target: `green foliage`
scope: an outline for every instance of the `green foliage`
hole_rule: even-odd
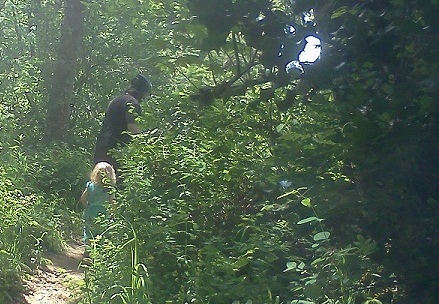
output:
[[[320,118],[310,106],[305,106],[288,122],[288,114],[256,112],[248,113],[245,106],[239,103],[213,103],[208,110],[196,113],[183,103],[166,110],[158,109],[156,113],[169,113],[173,120],[162,125],[162,132],[152,132],[137,136],[132,144],[118,156],[125,165],[123,190],[118,193],[118,214],[122,214],[133,226],[140,249],[138,258],[147,269],[151,287],[145,295],[153,302],[176,301],[191,301],[223,303],[253,301],[258,302],[267,301],[267,290],[281,301],[300,301],[323,299],[345,303],[350,299],[364,299],[369,293],[381,291],[381,287],[374,288],[375,281],[369,285],[361,281],[366,273],[379,274],[379,267],[367,258],[375,249],[373,241],[359,236],[354,245],[336,246],[335,237],[321,222],[330,211],[325,205],[311,198],[325,195],[313,195],[318,187],[299,187],[305,182],[319,182],[319,188],[349,182],[349,178],[339,171],[340,167],[331,155],[337,151],[335,143],[328,139],[324,133],[313,136],[303,135],[291,127],[297,124],[314,128],[336,122]],[[129,258],[115,260],[104,253],[106,247],[102,244],[103,265],[112,265],[127,279],[117,285],[129,287],[128,275],[134,267],[125,263]],[[319,179],[303,173],[312,161],[322,155],[330,155],[319,169]],[[104,285],[95,295],[109,289],[108,297],[113,292],[115,301],[121,293],[113,289],[105,276],[95,272],[90,277]],[[291,136],[296,141],[290,142],[272,134],[282,116],[287,123],[280,131]],[[295,161],[273,154],[273,146],[286,151],[295,150]],[[314,148],[296,149],[308,145]],[[385,287],[389,282],[384,279],[382,283]],[[153,119],[163,121],[160,116]],[[305,160],[302,155],[311,156]],[[295,187],[288,180],[294,181]]]
[[[0,172],[0,213],[1,217],[0,226],[0,301],[14,302],[18,292],[22,289],[21,284],[24,276],[32,273],[34,269],[43,263],[42,257],[45,251],[60,251],[64,240],[72,235],[72,231],[79,230],[74,212],[68,210],[66,206],[71,203],[72,198],[67,199],[60,195],[54,195],[61,193],[61,186],[66,187],[69,182],[65,182],[52,192],[37,188],[42,178],[53,178],[53,176],[43,175],[41,165],[48,165],[35,161],[52,153],[59,153],[59,149],[44,149],[44,153],[38,152],[26,152],[18,140],[14,146],[8,146],[5,141],[5,148],[0,156],[1,161]],[[60,162],[60,154],[55,158]],[[77,170],[74,177],[77,178]]]
[[[91,169],[90,156],[79,149],[62,144],[49,147],[43,147],[33,151],[35,154],[28,156],[29,166],[29,170],[27,179],[32,185],[34,191],[38,190],[47,195],[57,195],[58,198],[64,199],[68,207],[72,210],[78,210],[78,201],[81,194],[85,187],[86,182],[89,180],[89,173]]]
[[[0,301],[6,299],[33,257],[37,261],[43,245],[56,248],[64,228],[76,229],[67,217],[78,218],[64,208],[73,209],[86,180],[94,140],[108,99],[124,90],[131,76],[141,70],[153,78],[155,98],[142,105],[145,113],[139,124],[147,131],[118,155],[124,165],[124,184],[117,194],[118,211],[105,236],[92,245],[93,264],[87,269],[86,303],[113,302],[287,303],[394,303],[398,302],[433,303],[439,290],[436,233],[438,190],[438,109],[437,18],[439,7],[436,1],[359,1],[341,0],[316,1],[146,1],[82,1],[87,9],[87,24],[70,113],[68,144],[41,148],[42,128],[61,21],[61,1],[6,1],[1,8],[0,79],[0,140],[2,215],[0,246]],[[324,46],[321,61],[304,67],[303,75],[285,75],[283,59],[298,52],[303,36],[317,30]],[[298,33],[286,42],[279,57],[285,24],[294,24]],[[313,9],[313,22],[302,27],[301,15]],[[22,230],[31,237],[17,237]]]
[[[60,215],[56,216],[58,212],[58,208],[55,202],[48,202],[43,197],[30,194],[25,196],[19,189],[19,185],[15,184],[7,178],[3,167],[0,167],[0,212],[1,216],[0,227],[0,268],[2,269],[0,273],[0,280],[2,288],[0,290],[0,299],[9,300],[13,298],[20,289],[21,278],[27,273],[42,263],[41,256],[42,252],[46,250],[60,250],[63,237],[62,221]]]
[[[85,285],[83,290],[84,294],[83,299],[84,303],[94,303],[103,301],[107,303],[128,303],[137,304],[150,303],[150,282],[148,270],[144,264],[139,261],[140,253],[139,240],[135,231],[125,219],[118,219],[109,223],[102,223],[108,227],[103,233],[92,240],[88,250],[90,254],[91,263],[80,265],[85,271]]]

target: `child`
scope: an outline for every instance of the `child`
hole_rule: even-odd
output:
[[[85,222],[83,242],[85,242],[102,232],[102,231],[96,223],[96,219],[100,216],[103,215],[108,218],[109,217],[108,206],[114,207],[113,206],[115,196],[114,193],[114,187],[116,183],[116,176],[113,168],[108,162],[98,162],[95,166],[91,173],[89,182],[87,182],[86,187],[81,196],[80,201],[85,209],[83,215]]]

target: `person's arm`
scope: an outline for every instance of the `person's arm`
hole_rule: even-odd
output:
[[[88,188],[86,188],[83,192],[80,198],[80,201],[84,208],[86,208],[88,204],[87,199],[88,201]]]

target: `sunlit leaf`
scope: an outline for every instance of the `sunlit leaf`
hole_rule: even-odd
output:
[[[320,221],[322,220],[316,217],[312,216],[313,217],[310,217],[303,219],[296,223],[298,224],[298,225],[307,223],[316,221]]]
[[[292,299],[291,304],[315,304],[314,302],[303,300],[293,300]]]
[[[382,304],[382,302],[380,300],[376,299],[371,299],[367,300],[363,303],[366,304]]]
[[[330,235],[330,232],[325,231],[317,233],[313,237],[314,241],[328,240]]]
[[[301,202],[302,205],[309,208],[311,207],[311,199],[309,198],[304,198],[306,199],[302,199]]]
[[[236,270],[248,264],[249,260],[247,257],[243,256],[241,257],[233,263],[234,269]]]
[[[276,131],[279,133],[284,129],[286,125],[284,124],[280,124],[276,126]]]
[[[312,262],[311,265],[314,265],[324,261],[326,260],[322,258],[318,258]]]
[[[297,268],[297,263],[295,262],[287,262],[286,265],[287,268],[283,271],[285,272],[289,271],[294,270]]]
[[[348,8],[347,6],[343,6],[339,8],[334,11],[333,12],[331,16],[331,19],[335,19],[343,15],[348,12]]]

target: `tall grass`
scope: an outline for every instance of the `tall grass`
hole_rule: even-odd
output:
[[[26,151],[18,141],[15,146],[5,147],[0,156],[0,303],[16,302],[15,297],[23,291],[22,282],[25,275],[30,273],[44,262],[43,254],[48,251],[56,252],[61,250],[65,239],[70,236],[72,231],[79,230],[77,227],[79,215],[67,206],[72,205],[74,198],[55,194],[38,187],[38,182],[49,182],[48,178],[44,178],[37,173],[45,170],[51,172],[50,166],[58,162],[49,159],[53,153],[48,153],[47,148],[42,151]],[[69,189],[67,184],[62,185],[54,174],[50,182]],[[69,175],[68,171],[62,173],[63,178]],[[65,151],[64,155],[72,155]],[[53,157],[59,160],[59,155]],[[58,152],[62,149],[55,148]]]
[[[88,304],[104,302],[108,303],[139,304],[146,304],[151,303],[150,298],[150,292],[151,284],[147,267],[139,260],[139,240],[136,232],[129,222],[124,219],[119,219],[110,223],[106,221],[101,222],[108,225],[104,232],[90,241],[90,258],[91,264],[82,266],[85,268],[85,284],[83,301]]]

